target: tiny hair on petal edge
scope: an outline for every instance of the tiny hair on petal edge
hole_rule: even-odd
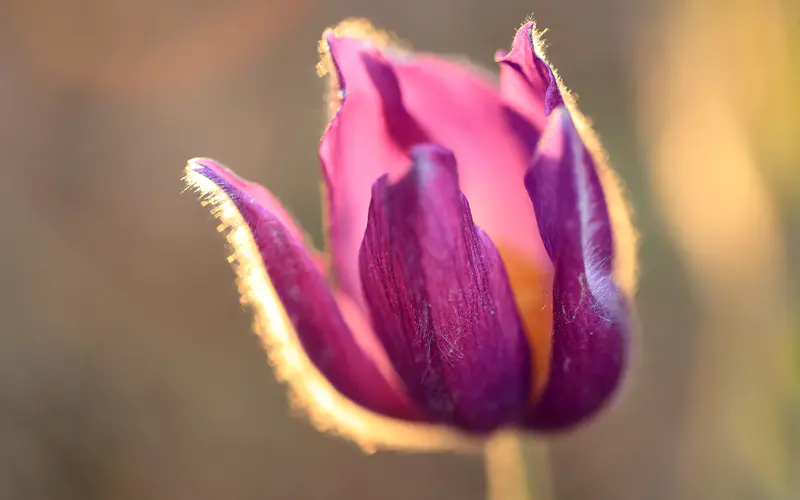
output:
[[[617,173],[611,168],[607,154],[590,120],[578,110],[576,96],[567,88],[555,67],[550,63],[545,53],[546,42],[543,37],[547,30],[537,31],[535,18],[531,14],[520,27],[531,24],[530,35],[534,53],[551,68],[565,105],[585,146],[593,158],[604,192],[613,231],[615,259],[614,276],[619,285],[629,298],[635,296],[639,272],[637,256],[639,244],[639,234],[633,223],[633,211],[626,195],[626,188]]]

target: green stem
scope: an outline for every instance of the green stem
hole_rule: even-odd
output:
[[[514,431],[505,431],[496,435],[487,443],[484,451],[487,485],[487,500],[554,500],[548,450],[545,442],[525,437]]]

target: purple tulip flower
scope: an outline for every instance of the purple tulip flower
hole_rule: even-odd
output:
[[[313,249],[279,202],[263,187],[241,179],[212,159],[193,159],[187,168],[189,182],[222,201],[241,226],[233,245],[251,244],[280,307],[267,315],[283,314],[302,349],[292,356],[303,356],[343,397],[370,411],[396,420],[444,425],[471,434],[483,434],[508,425],[544,431],[568,428],[598,412],[619,386],[629,349],[632,267],[619,259],[633,260],[630,220],[612,176],[572,100],[544,58],[533,24],[519,28],[511,52],[498,54],[500,85],[467,64],[432,55],[408,53],[362,36],[351,36],[345,26],[324,33],[323,58],[335,88],[335,114],[321,140],[319,152],[326,192],[329,262]]]

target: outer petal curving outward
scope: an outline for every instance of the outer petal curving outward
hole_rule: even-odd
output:
[[[204,177],[220,188],[229,198],[251,232],[271,283],[274,288],[306,354],[319,370],[342,394],[372,411],[402,419],[417,419],[419,414],[402,389],[398,379],[391,381],[391,375],[379,370],[373,358],[356,339],[346,323],[318,265],[303,246],[299,238],[301,233],[275,199],[263,187],[243,180],[219,164],[207,159],[197,159],[190,163],[189,169],[196,175]]]
[[[498,90],[490,80],[466,65],[435,56],[402,54],[386,49],[380,50],[366,40],[338,37],[329,32],[327,40],[336,75],[343,92],[341,107],[322,139],[320,153],[328,186],[330,209],[329,216],[333,257],[342,289],[361,297],[357,269],[357,250],[364,232],[371,183],[383,173],[401,175],[411,163],[407,153],[415,144],[436,143],[452,151],[456,157],[461,188],[469,200],[475,222],[486,231],[501,250],[509,250],[517,260],[530,262],[529,266],[548,265],[546,254],[535,231],[518,231],[520,225],[536,228],[535,220],[522,184],[530,153],[520,133],[508,119],[508,110],[501,100]]]
[[[614,249],[612,238],[612,227],[601,183],[596,170],[595,161],[585,147],[566,108],[561,106],[553,110],[549,123],[526,177],[526,185],[538,217],[539,231],[555,269],[553,292],[553,332],[550,371],[544,393],[526,419],[526,425],[540,429],[556,429],[572,425],[597,411],[610,397],[619,383],[625,359],[629,317],[626,299],[613,277]]]
[[[455,160],[449,151],[435,145],[423,145],[412,148],[413,168],[393,183],[387,175],[382,177],[374,184],[366,232],[360,254],[360,268],[366,300],[372,313],[375,328],[410,395],[432,420],[452,424],[474,431],[488,431],[518,418],[528,399],[530,387],[530,354],[503,264],[492,242],[473,222],[468,203],[459,189]]]

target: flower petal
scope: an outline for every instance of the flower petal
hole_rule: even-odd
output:
[[[491,240],[474,224],[467,201],[459,189],[455,160],[450,152],[434,145],[421,145],[412,149],[413,167],[399,180],[391,182],[387,174],[374,184],[366,232],[360,254],[360,268],[366,300],[372,313],[375,329],[412,399],[434,420],[475,431],[487,431],[516,419],[527,401],[530,389],[530,353],[503,264]]]
[[[417,419],[418,413],[402,389],[402,385],[393,373],[387,373],[377,365],[372,353],[367,351],[348,326],[317,264],[299,240],[300,232],[274,197],[264,188],[245,181],[215,162],[204,159],[197,159],[190,162],[189,168],[218,186],[229,198],[249,229],[260,253],[268,276],[290,320],[307,355],[320,371],[342,394],[370,410],[397,418]]]
[[[299,242],[306,244],[310,240],[303,230],[298,226],[293,218],[278,199],[264,187],[257,183],[248,181],[238,176],[224,165],[211,158],[193,158],[188,163],[209,169],[224,182],[240,192],[271,213],[283,226],[288,233]],[[324,257],[310,245],[304,245],[307,252],[320,270],[324,272]]]
[[[340,109],[321,141],[320,155],[329,191],[331,244],[339,282],[345,291],[360,298],[361,292],[357,285],[357,250],[364,232],[371,183],[382,174],[402,175],[411,163],[407,153],[410,147],[427,142],[438,143],[452,151],[457,159],[461,188],[470,201],[475,222],[485,230],[502,251],[508,249],[520,260],[531,262],[533,267],[550,265],[536,231],[518,231],[519,227],[535,227],[535,219],[522,183],[529,158],[529,153],[513,123],[508,120],[508,110],[501,101],[496,87],[479,73],[466,65],[429,55],[409,55],[380,50],[367,42],[330,35],[327,40],[343,96]]]
[[[516,33],[512,49],[509,53],[499,52],[495,57],[500,66],[500,92],[503,102],[522,116],[532,125],[533,129],[524,134],[528,147],[533,151],[541,133],[547,125],[547,117],[553,109],[564,103],[556,77],[550,66],[537,51],[538,40],[533,23],[526,23]]]
[[[602,186],[596,170],[595,161],[585,147],[566,108],[561,105],[553,110],[550,121],[527,175],[525,182],[539,220],[539,231],[555,269],[553,292],[553,326],[552,349],[549,377],[541,398],[526,418],[526,425],[540,429],[555,429],[570,426],[597,411],[611,396],[618,384],[623,370],[628,329],[628,310],[626,300],[613,277],[614,252],[611,223]]]
[[[341,107],[322,139],[320,145],[320,158],[328,192],[328,211],[331,253],[338,287],[362,304],[361,282],[358,273],[357,255],[365,227],[372,183],[383,174],[408,162],[405,150],[395,144],[383,115],[383,108],[380,97],[363,62],[361,45],[357,40],[329,37],[329,42],[343,96]]]

